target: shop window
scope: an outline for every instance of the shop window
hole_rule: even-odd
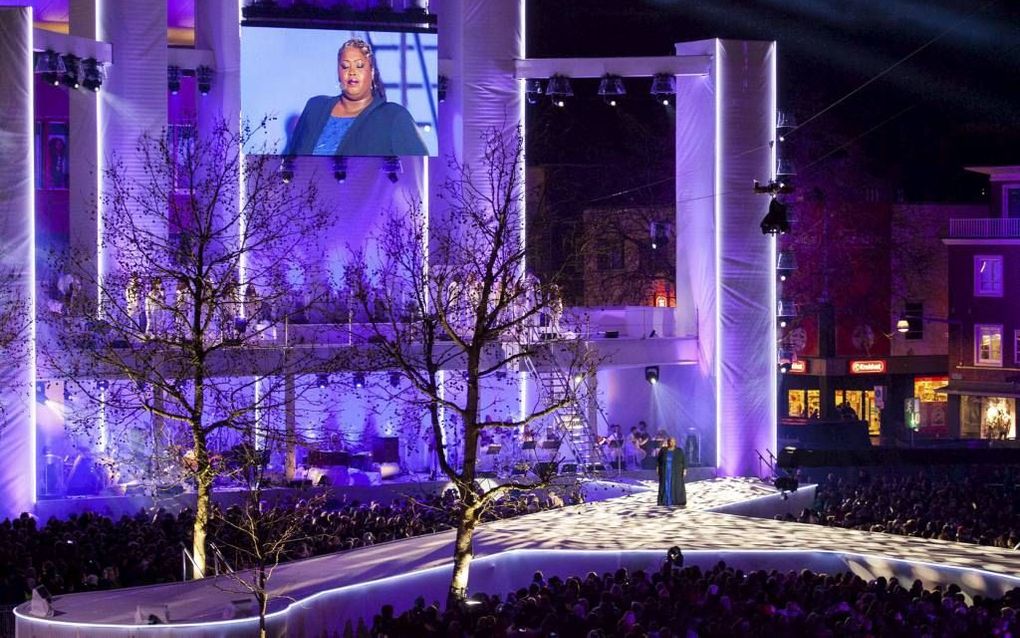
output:
[[[788,390],[788,417],[805,418],[808,416],[806,400],[806,392],[803,390]]]
[[[1016,426],[1015,399],[996,397],[984,397],[982,401],[982,409],[981,438],[1000,440],[1011,439],[1016,439]]]
[[[999,255],[975,255],[974,260],[974,296],[1001,297],[1003,293],[1003,257]]]
[[[1002,325],[977,324],[975,328],[975,365],[1002,367]]]

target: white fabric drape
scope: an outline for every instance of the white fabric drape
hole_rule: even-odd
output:
[[[19,310],[13,318],[13,325],[0,326],[3,331],[17,331],[20,335],[7,352],[0,352],[0,495],[0,518],[16,515],[31,508],[34,501],[35,467],[33,367],[34,351],[29,324],[33,305],[33,234],[34,201],[32,8],[28,7],[2,7],[0,11],[0,304],[15,304]]]

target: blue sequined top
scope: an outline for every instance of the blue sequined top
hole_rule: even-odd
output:
[[[330,116],[323,128],[317,141],[313,151],[313,155],[334,155],[340,143],[352,124],[356,118],[352,117],[342,117]]]

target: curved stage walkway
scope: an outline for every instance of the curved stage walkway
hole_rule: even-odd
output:
[[[858,553],[980,569],[1012,576],[1020,574],[1020,552],[990,547],[752,518],[709,510],[762,497],[779,500],[773,488],[751,479],[715,479],[688,484],[689,508],[681,510],[656,507],[650,484],[633,486],[631,495],[485,524],[477,531],[475,549],[477,557],[518,549],[621,550],[663,550],[676,544],[686,550],[821,550]],[[453,531],[289,563],[278,568],[271,581],[273,596],[300,599],[320,591],[449,564],[452,553]],[[237,583],[222,578],[58,597],[53,605],[58,614],[53,620],[71,623],[133,625],[136,605],[170,602],[172,623],[221,621],[224,607],[241,592]],[[288,601],[278,599],[272,609],[282,608]],[[19,635],[31,635],[22,631],[23,619],[19,619]],[[610,492],[627,486],[608,486]]]

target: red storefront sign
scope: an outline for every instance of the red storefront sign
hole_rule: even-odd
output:
[[[852,360],[850,363],[850,374],[881,374],[885,373],[887,368],[885,360]]]

